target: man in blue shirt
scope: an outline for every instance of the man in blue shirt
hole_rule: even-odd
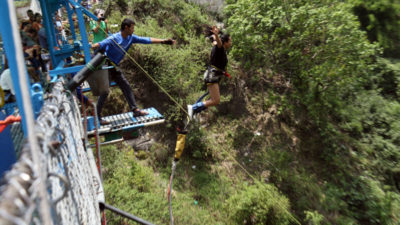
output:
[[[120,62],[133,43],[134,44],[136,43],[145,44],[166,44],[170,45],[175,44],[175,40],[171,39],[161,39],[149,37],[141,37],[133,34],[134,30],[135,22],[130,19],[124,19],[121,24],[121,31],[110,36],[106,39],[102,41],[92,45],[92,48],[98,49],[105,52],[105,54],[111,62],[111,64],[118,66]],[[139,109],[136,104],[133,92],[127,80],[121,71],[114,67],[108,71],[112,80],[113,79],[119,87],[123,93],[128,103],[130,109],[135,117],[147,115],[148,113]],[[101,118],[101,114],[102,108],[109,93],[99,96],[97,104],[97,111],[101,126],[102,125],[110,124],[109,121],[103,120]]]

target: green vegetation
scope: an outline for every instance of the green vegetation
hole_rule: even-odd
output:
[[[228,207],[231,211],[230,216],[237,224],[289,224],[291,215],[288,211],[289,207],[289,203],[287,199],[280,196],[275,187],[265,184],[260,186],[256,185],[245,187],[241,192],[231,197],[228,201]]]
[[[14,0],[14,4],[16,8],[29,6],[30,2],[30,0]]]
[[[221,82],[221,105],[202,114],[204,121],[193,125],[187,137],[185,151],[177,167],[173,193],[173,211],[176,224],[400,224],[400,122],[399,83],[400,71],[398,29],[399,2],[384,0],[373,1],[293,0],[227,0],[223,16],[225,24],[233,40],[233,47],[229,54],[229,69],[232,79]],[[132,17],[138,22],[135,31],[139,36],[172,37],[178,40],[177,46],[149,45],[135,45],[129,54],[182,105],[194,102],[203,92],[201,79],[211,46],[201,33],[203,24],[213,24],[213,19],[203,8],[182,0],[121,0],[105,2],[105,6],[112,8],[109,23],[119,24],[122,17]],[[148,131],[157,141],[148,151],[123,146],[102,149],[106,195],[108,203],[157,224],[169,224],[167,189],[176,135],[174,127],[179,124],[184,114],[129,58],[122,63],[128,78],[135,88],[136,95],[143,106],[154,106],[162,112],[168,120],[165,127]],[[107,103],[108,113],[118,113],[126,106],[116,90]],[[108,213],[107,217],[110,224],[129,224],[126,220]]]
[[[400,26],[400,14],[399,16],[400,6],[399,1],[395,0],[382,0],[378,1],[370,0],[348,0],[353,6],[354,14],[358,16],[363,30],[367,31],[368,39],[373,42],[378,42],[383,48],[385,52],[385,56],[389,57],[400,58],[400,32],[399,34]]]
[[[104,167],[103,167],[105,180],[104,185],[106,193],[106,201],[110,204],[129,212],[134,215],[142,218],[155,224],[169,224],[167,192],[168,184],[168,174],[170,170],[153,171],[149,166],[137,161],[134,150],[127,147],[120,146],[119,148],[113,147],[102,148],[103,159]],[[176,224],[218,224],[215,218],[207,208],[207,203],[201,202],[197,205],[193,196],[197,194],[195,190],[188,190],[187,192],[173,191],[172,195],[174,199],[172,206]],[[109,224],[126,224],[127,220],[107,212],[107,218]],[[198,178],[194,177],[192,182],[197,184],[206,188],[203,183],[205,177],[200,174]],[[179,168],[178,173],[184,173]],[[155,175],[161,172],[163,175]],[[218,185],[213,186],[218,188]],[[212,182],[207,183],[212,184]]]

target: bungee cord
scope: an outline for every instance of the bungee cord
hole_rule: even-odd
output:
[[[167,90],[158,83],[142,66],[121,46],[113,39],[111,37],[111,39],[115,44],[115,45],[119,47],[124,54],[127,55],[130,60],[147,76],[155,85],[161,89],[163,93],[167,95],[170,99],[172,101],[189,117],[189,115],[187,111],[174,97],[169,94]],[[104,29],[100,27],[100,28],[103,32],[107,34],[108,37],[110,37],[110,35],[106,33]],[[112,62],[113,66],[117,67],[117,65],[116,64]]]
[[[165,93],[187,116],[188,119],[185,125],[183,130],[178,130],[178,136],[176,146],[174,159],[172,163],[171,171],[171,175],[169,180],[168,193],[169,210],[170,218],[170,224],[173,225],[174,221],[172,211],[171,200],[172,202],[171,196],[173,180],[177,164],[184,149],[185,139],[187,133],[188,133],[187,129],[192,121],[186,109],[181,105],[148,73],[134,58],[113,39],[112,40],[128,57],[145,75]],[[242,170],[253,180],[256,185],[261,185],[263,184],[259,181],[230,154],[222,148],[222,151],[226,153],[233,161]],[[290,219],[295,223],[301,225],[298,219],[295,217],[283,207],[279,204],[278,204],[281,209],[288,212]],[[203,98],[209,94],[209,92],[205,92],[197,101],[201,101]],[[106,31],[100,27],[104,33]]]

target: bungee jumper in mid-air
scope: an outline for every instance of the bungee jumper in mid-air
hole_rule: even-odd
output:
[[[196,103],[192,105],[188,105],[188,112],[190,120],[192,120],[194,115],[206,109],[211,106],[217,106],[220,102],[220,98],[219,83],[223,75],[230,77],[228,73],[226,73],[226,67],[228,62],[227,53],[226,51],[231,47],[232,41],[230,35],[221,33],[219,29],[215,26],[211,27],[207,26],[205,32],[207,37],[210,37],[213,43],[213,46],[211,51],[210,60],[208,67],[204,74],[204,81],[207,86],[208,91],[210,95],[210,99],[203,101],[202,100],[207,94],[207,93],[201,97],[199,99]]]
[[[141,37],[134,34],[133,35],[135,23],[132,19],[124,19],[121,24],[121,31],[112,35],[100,42],[93,44],[91,48],[99,49],[100,51],[104,51],[108,59],[109,66],[113,66],[115,67],[109,70],[111,79],[113,79],[121,90],[134,116],[143,116],[149,114],[145,111],[141,110],[137,107],[134,95],[130,85],[128,81],[123,74],[117,67],[131,46],[131,45],[136,43],[145,44],[155,44],[155,43],[172,45],[175,44],[175,40],[171,39],[161,39],[149,37]],[[107,93],[100,96],[97,103],[97,112],[99,120],[101,125],[105,125],[111,122],[104,120],[102,120],[101,117],[102,108],[109,93]]]

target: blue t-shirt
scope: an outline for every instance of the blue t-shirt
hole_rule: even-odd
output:
[[[40,46],[45,49],[48,50],[48,46],[47,39],[44,27],[40,28],[40,29],[38,33],[39,41]]]
[[[123,58],[125,54],[128,50],[132,44],[136,43],[147,44],[151,44],[151,40],[150,37],[142,37],[135,35],[130,35],[126,38],[124,39],[121,34],[121,32],[113,34],[106,39],[100,42],[99,41],[100,49],[105,50],[106,56],[112,61],[116,64],[118,65],[119,63]],[[121,50],[122,47],[125,51]]]

